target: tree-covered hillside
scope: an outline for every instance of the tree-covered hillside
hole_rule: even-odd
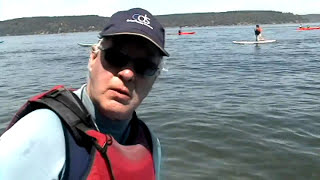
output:
[[[109,18],[105,17],[95,16],[74,16],[52,17],[42,17],[22,18],[5,21],[0,21],[0,36],[9,35],[16,35],[37,34],[51,34],[56,33],[75,32],[79,32],[94,31],[101,30],[109,19]]]
[[[262,24],[300,23],[305,23],[310,22],[310,16],[295,15],[291,13],[285,13],[273,11],[229,11],[231,12],[209,13],[200,13],[182,14],[160,15],[155,17],[166,27],[191,26],[207,26],[230,25]],[[0,36],[13,35],[45,34],[73,32],[100,31],[109,19],[109,17],[102,17],[94,15],[90,15],[86,16],[73,16],[51,17],[42,17],[22,18],[3,21],[0,21]]]
[[[159,20],[162,21],[165,26],[205,26],[228,25],[235,25],[256,24],[270,24],[293,23],[297,23],[308,22],[308,19],[305,19],[301,16],[290,13],[284,13],[272,11],[229,11],[231,12],[211,13],[205,13],[183,14],[178,14],[158,16]]]

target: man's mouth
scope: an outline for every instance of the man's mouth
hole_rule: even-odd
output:
[[[117,88],[116,88],[109,89],[115,93],[115,97],[120,100],[122,101],[122,100],[126,101],[130,99],[131,97],[129,90],[128,90],[124,88],[124,89]]]

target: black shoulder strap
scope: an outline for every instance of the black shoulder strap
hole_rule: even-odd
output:
[[[19,110],[14,116],[6,130],[10,128],[20,119],[29,113],[37,109],[43,108],[47,108],[55,112],[60,118],[65,127],[69,130],[71,134],[75,139],[78,145],[83,146],[84,140],[80,133],[81,133],[77,128],[80,124],[83,128],[83,125],[88,128],[94,128],[95,127],[90,115],[79,98],[71,91],[67,89],[60,85],[61,86],[57,86],[46,92],[35,96],[28,100]]]
[[[76,127],[81,124],[83,124],[88,127],[94,127],[90,115],[79,98],[73,93],[71,91],[64,88],[59,88],[46,94],[33,102],[42,104],[46,106],[57,114],[61,119],[64,124],[71,133],[71,134],[75,139],[80,146],[82,142],[83,144],[82,137],[79,133],[79,131]]]

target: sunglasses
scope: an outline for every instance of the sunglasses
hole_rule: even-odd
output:
[[[100,50],[104,51],[104,60],[110,65],[116,68],[122,68],[126,66],[129,62],[132,62],[134,71],[139,75],[144,76],[153,76],[159,69],[158,65],[152,62],[150,58],[133,58],[114,48],[103,49],[99,47]]]

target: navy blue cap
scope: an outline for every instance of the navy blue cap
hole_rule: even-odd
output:
[[[139,8],[134,8],[127,11],[120,11],[112,15],[109,21],[106,26],[99,34],[102,37],[118,35],[137,35],[145,38],[150,41],[160,49],[164,56],[169,56],[168,52],[164,49],[165,39],[165,31],[163,27],[153,15],[149,12],[143,9]]]

